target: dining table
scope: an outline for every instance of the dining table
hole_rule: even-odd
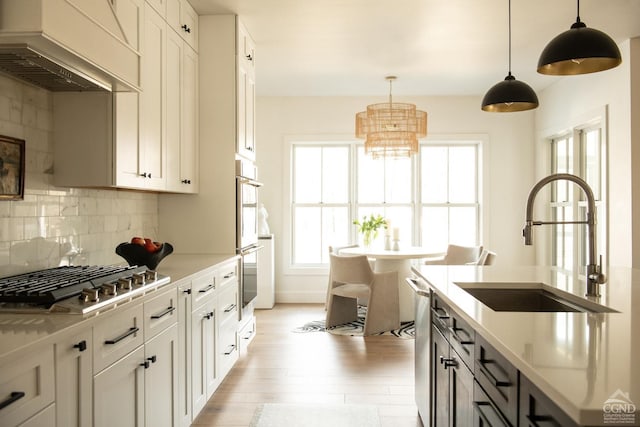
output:
[[[416,246],[401,247],[397,250],[389,250],[378,247],[357,246],[341,249],[339,255],[365,255],[369,258],[374,259],[374,271],[379,272],[398,271],[398,277],[399,306],[400,320],[402,322],[413,321],[415,317],[414,306],[415,294],[410,287],[404,284],[406,278],[412,277],[411,266],[414,263],[423,258],[431,258],[443,255],[441,252],[435,253],[432,249]]]

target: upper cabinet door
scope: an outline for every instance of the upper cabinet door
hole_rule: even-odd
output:
[[[193,49],[197,52],[198,50],[198,15],[187,0],[168,0],[167,9],[167,22],[172,29],[182,37],[189,45]]]
[[[149,4],[162,18],[166,18],[167,14],[168,6],[167,4],[169,0],[145,0],[147,4]]]
[[[237,121],[237,153],[245,158],[256,161],[255,132],[255,45],[244,26],[238,21],[237,26]]]

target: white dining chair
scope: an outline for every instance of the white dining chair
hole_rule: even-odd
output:
[[[350,245],[336,246],[329,245],[328,250],[329,254],[336,254],[340,256],[342,249],[355,248],[360,246],[357,244],[348,244]],[[329,275],[328,284],[327,288],[325,304],[325,310],[327,309],[330,291],[331,291],[332,283],[330,273]],[[372,269],[374,268],[375,260],[376,259],[368,258],[369,263]],[[366,298],[359,300],[359,305],[364,305],[366,306],[368,302]]]
[[[330,254],[330,275],[331,281],[326,318],[326,328],[356,321],[358,317],[358,298],[368,298],[368,304],[363,331],[363,335],[368,335],[400,328],[398,281],[398,272],[391,272],[377,273],[372,270],[366,255],[344,256]]]
[[[451,244],[449,244],[446,252],[442,257],[434,258],[428,258],[424,260],[424,264],[431,265],[458,265],[473,264],[477,263],[481,255],[483,249],[483,245],[470,247]]]

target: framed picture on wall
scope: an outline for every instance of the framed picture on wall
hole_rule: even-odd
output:
[[[24,196],[25,162],[25,141],[20,139],[0,135],[0,200],[22,200]]]

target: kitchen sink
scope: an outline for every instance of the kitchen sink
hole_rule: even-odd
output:
[[[455,283],[460,287],[475,298],[495,311],[524,312],[583,312],[590,313],[617,312],[607,307],[578,297],[545,285],[541,283],[490,283],[475,282],[471,283]]]

